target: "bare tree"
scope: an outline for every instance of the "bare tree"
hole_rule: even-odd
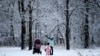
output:
[[[66,49],[69,50],[70,48],[70,44],[69,39],[70,35],[68,34],[70,34],[69,23],[69,18],[70,20],[69,15],[69,9],[68,11],[69,7],[69,0],[66,0],[66,34],[65,32],[66,38]]]
[[[25,20],[25,15],[24,17],[26,10],[24,8],[24,0],[18,0],[19,14],[20,12],[21,22],[21,26],[22,24],[21,29],[21,48],[22,50],[25,49],[25,37],[26,33]]]
[[[29,6],[29,50],[33,49],[32,48],[32,12],[33,10],[31,5],[32,1],[29,1],[28,8]]]
[[[86,12],[84,20],[85,20],[84,25],[84,38],[85,36],[84,41],[84,48],[88,48],[89,46],[89,23],[88,16],[89,18],[88,14],[89,8],[88,4],[88,0],[84,0],[85,8],[85,12]]]
[[[3,11],[4,15],[5,13],[5,17],[7,17],[6,21],[8,19],[10,21],[7,21],[11,23],[7,25],[9,25],[10,26],[9,31],[10,31],[9,34],[10,37],[8,39],[10,40],[8,42],[10,43],[7,45],[14,46],[15,45],[15,41],[14,28],[14,23],[13,25],[14,17],[14,5],[15,1],[11,1],[13,0],[9,1],[5,0],[5,2],[7,5],[6,4],[7,8],[4,10]]]

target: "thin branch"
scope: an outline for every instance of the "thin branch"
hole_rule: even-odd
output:
[[[97,2],[97,0],[94,0],[96,5],[100,8],[100,3],[99,5],[100,2]]]
[[[70,18],[73,13],[73,12],[81,5],[77,6],[70,12],[69,17]]]
[[[59,28],[59,32],[62,38],[63,38],[63,34],[61,32]]]

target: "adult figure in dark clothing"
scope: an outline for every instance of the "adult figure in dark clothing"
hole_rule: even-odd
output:
[[[52,36],[50,37],[46,35],[46,36],[48,39],[48,43],[50,44],[51,50],[50,55],[53,55],[53,51],[54,43],[54,37]]]
[[[41,42],[39,38],[36,38],[34,42],[33,50],[33,54],[36,53],[40,53],[41,55],[40,47],[41,49]]]

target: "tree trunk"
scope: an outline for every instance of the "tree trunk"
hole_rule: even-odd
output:
[[[10,36],[12,40],[10,41],[12,42],[11,45],[14,46],[15,42],[14,30],[13,24],[11,22],[11,24],[10,28],[11,26],[10,31]]]
[[[31,1],[29,1],[29,50],[32,50],[32,12]]]
[[[69,3],[69,0],[66,0],[66,49],[69,50],[70,49],[69,36],[70,31],[69,26],[69,9],[68,11],[69,7],[68,9],[69,5],[68,7]]]
[[[84,38],[85,36],[84,43],[84,48],[88,48],[89,46],[89,25],[88,14],[85,14],[85,19],[84,32]],[[89,10],[88,5],[88,0],[84,0],[85,8],[86,13],[88,13]]]
[[[22,27],[21,32],[21,48],[22,50],[25,49],[25,36],[26,32],[25,23],[24,16],[22,19],[21,25],[22,23],[22,25],[21,29]]]
[[[92,40],[91,41],[93,45],[95,43],[94,38],[92,35]]]
[[[57,27],[57,45],[59,45],[59,34],[58,36],[59,27]],[[58,23],[58,22],[57,21],[57,23]]]
[[[25,49],[25,39],[26,31],[25,22],[25,18],[24,14],[25,14],[24,4],[24,0],[18,0],[19,11],[21,18],[21,26],[22,24],[21,29],[21,48],[22,50]]]

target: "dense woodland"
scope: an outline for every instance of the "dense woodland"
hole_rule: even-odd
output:
[[[21,46],[21,49],[25,49],[25,47],[29,46],[29,50],[33,49],[32,48],[33,42],[34,44],[34,39],[35,37],[39,37],[41,40],[43,45],[45,45],[46,41],[47,41],[45,35],[51,36],[52,35],[54,36],[55,44],[56,45],[61,45],[66,47],[66,49],[77,48],[89,48],[97,46],[100,46],[100,0],[0,0],[0,46]]]

